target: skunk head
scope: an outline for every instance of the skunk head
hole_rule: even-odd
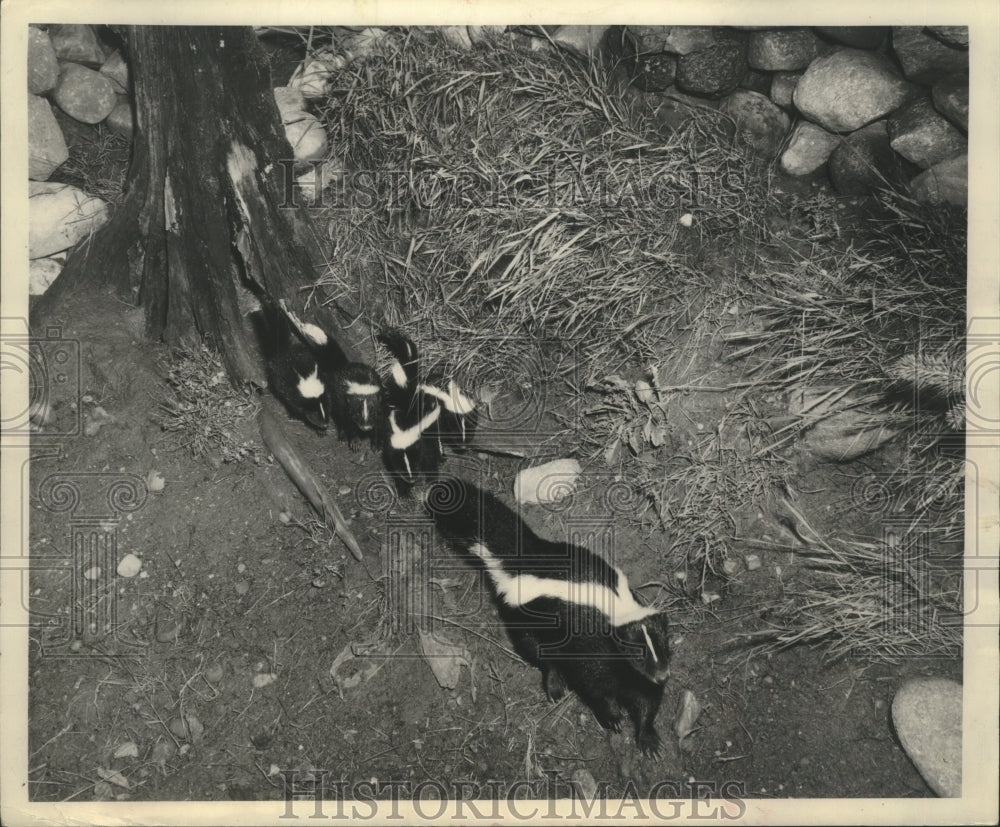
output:
[[[370,434],[375,431],[381,409],[382,386],[377,374],[370,366],[359,363],[354,363],[338,374],[337,379],[339,386],[336,392],[339,397],[340,407],[347,422],[361,433]]]
[[[328,422],[329,410],[325,402],[327,391],[326,385],[319,376],[319,367],[315,360],[312,364],[312,370],[307,373],[297,367],[294,371],[295,375],[286,390],[286,400],[291,406],[302,414],[309,424],[321,429],[326,429]]]
[[[616,628],[618,639],[630,656],[630,662],[635,669],[657,685],[665,683],[669,675],[668,624],[665,612],[657,612]]]

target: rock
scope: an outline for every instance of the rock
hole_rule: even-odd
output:
[[[313,99],[325,96],[330,75],[338,65],[329,60],[313,59],[306,59],[297,68],[288,82],[288,86],[299,91],[306,99]],[[344,66],[349,61],[344,57],[339,63]]]
[[[443,39],[450,44],[464,50],[470,50],[473,46],[466,26],[443,26],[438,30]]]
[[[708,48],[681,56],[678,61],[676,84],[683,91],[715,97],[721,97],[735,89],[748,69],[746,58],[746,46],[744,40],[728,38],[717,42]]]
[[[588,770],[582,768],[578,768],[571,773],[570,782],[575,789],[577,798],[581,800],[590,802],[594,800],[597,793],[597,782]]]
[[[273,93],[282,123],[286,125],[302,119],[302,117],[312,117],[306,110],[306,100],[301,88],[286,86],[273,88]]]
[[[127,97],[119,95],[115,106],[105,120],[105,124],[114,132],[125,137],[131,137],[134,130],[134,124],[131,106]]]
[[[833,134],[810,122],[802,120],[796,125],[786,150],[782,153],[780,163],[781,169],[789,175],[798,176],[807,175],[826,163],[832,153],[841,140],[840,136]]]
[[[929,85],[942,76],[950,74],[967,74],[969,69],[968,52],[950,47],[934,37],[924,32],[923,28],[918,26],[897,26],[892,28],[892,44],[894,53],[902,66],[905,76],[914,82]]]
[[[892,702],[893,723],[901,745],[929,786],[940,797],[960,797],[962,793],[962,738],[963,686],[947,678],[917,677],[909,680],[898,690]]]
[[[927,26],[926,29],[928,33],[945,44],[952,47],[958,48],[967,49],[969,45],[969,32],[967,26]]]
[[[805,116],[832,132],[846,132],[855,130],[884,116],[899,107],[911,94],[911,87],[898,73],[891,61],[883,55],[845,47],[813,61],[798,82],[793,97],[794,104]]]
[[[97,67],[104,63],[105,57],[93,28],[89,25],[83,24],[61,24],[49,26],[48,34],[56,55],[60,60],[89,65]]]
[[[328,148],[328,137],[322,124],[316,117],[307,114],[306,117],[285,126],[286,136],[293,151],[294,159],[298,162],[306,162],[323,158]]]
[[[886,121],[878,121],[847,136],[829,157],[829,173],[831,181],[838,193],[845,195],[867,195],[886,186],[887,181],[898,182],[901,178],[899,167],[900,159],[890,147]]]
[[[755,32],[749,35],[747,58],[749,65],[755,69],[767,71],[788,71],[804,69],[821,53],[823,44],[811,30],[806,28],[789,28]]]
[[[40,258],[29,261],[29,295],[43,295],[59,275],[65,263],[55,258]]]
[[[776,105],[786,108],[793,106],[793,97],[794,91],[802,75],[802,72],[776,72],[771,77],[770,98]]]
[[[893,114],[888,120],[888,131],[892,148],[906,159],[926,169],[942,161],[967,151],[967,140],[957,129],[936,111],[929,98],[920,98],[910,103]]]
[[[296,178],[296,184],[300,187],[301,193],[305,201],[312,204],[317,202],[327,188],[343,180],[345,170],[342,161],[336,158],[330,158],[319,164],[310,164],[308,169],[301,175]],[[349,494],[351,489],[347,489]]]
[[[667,53],[660,53],[648,55],[640,55],[636,60],[633,81],[641,90],[653,92],[662,92],[672,86],[675,80],[677,67],[677,56]]]
[[[119,562],[117,568],[117,573],[120,577],[127,578],[132,578],[139,574],[142,568],[142,560],[135,555],[130,553],[124,556]]]
[[[730,94],[723,102],[720,109],[732,117],[740,131],[746,136],[748,141],[758,155],[769,159],[775,156],[788,130],[790,123],[789,116],[764,95],[753,91],[738,89]]]
[[[110,81],[98,72],[76,63],[63,63],[58,83],[53,93],[53,100],[67,115],[84,123],[94,124],[104,120],[114,108],[117,103],[117,97]]]
[[[29,258],[33,259],[48,256],[71,247],[103,225],[108,220],[108,206],[103,200],[89,195],[71,185],[36,182],[29,185]]]
[[[946,203],[965,206],[968,200],[968,155],[964,154],[941,162],[916,176],[910,183],[910,192],[916,200],[931,204]]]
[[[53,89],[58,81],[59,73],[59,68],[55,52],[48,34],[34,26],[28,26],[27,63],[28,91],[34,95],[39,95]]]
[[[745,556],[744,561],[748,571],[753,571],[761,568],[762,563],[758,554],[749,554]]]
[[[634,40],[639,54],[650,54],[662,52],[668,52],[679,55],[684,55],[710,47],[717,41],[713,27],[701,26],[657,26],[628,26],[627,30]]]
[[[583,57],[591,56],[599,53],[604,38],[610,26],[606,25],[562,25],[553,36],[554,42],[561,47],[565,48]]]
[[[156,470],[152,470],[147,473],[145,480],[146,488],[151,492],[159,492],[165,489],[165,479],[162,473]]]
[[[224,670],[222,666],[216,663],[205,668],[205,678],[211,683],[216,684],[220,682],[224,675]]]
[[[680,741],[697,729],[697,720],[703,709],[702,705],[692,691],[684,689],[679,700],[674,727],[675,733]]]
[[[854,48],[871,50],[879,47],[884,41],[890,30],[888,26],[831,26],[829,27],[814,27],[814,30],[822,36],[837,43]]]
[[[114,758],[138,758],[138,747],[135,742],[130,740],[122,743],[118,746],[113,754]]]
[[[31,180],[44,181],[48,179],[52,172],[68,159],[69,153],[62,131],[53,113],[49,102],[43,98],[29,93],[28,98],[28,123],[27,127],[28,149],[28,175]]]
[[[518,472],[514,484],[515,499],[521,504],[557,502],[574,492],[581,469],[580,463],[574,459],[563,459],[524,469]]]
[[[506,30],[506,26],[500,25],[483,25],[481,26],[468,26],[467,28],[470,39],[473,45],[478,45],[488,43],[504,34]]]
[[[740,81],[738,88],[750,90],[768,96],[770,91],[772,75],[768,72],[749,69]]]
[[[931,92],[933,105],[938,111],[966,133],[968,132],[969,101],[969,80],[967,76],[952,75],[942,79],[933,86]]]
[[[833,462],[848,462],[876,450],[900,432],[887,426],[876,413],[855,409],[842,409],[821,418],[809,429],[802,445],[816,459]]]
[[[128,67],[123,57],[119,51],[115,51],[102,65],[99,72],[109,80],[116,94],[126,94],[129,89],[129,76]]]

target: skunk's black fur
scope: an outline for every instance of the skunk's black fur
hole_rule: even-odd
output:
[[[434,397],[426,394],[421,389],[419,359],[416,347],[408,336],[395,329],[387,329],[377,337],[396,359],[386,383],[386,403],[383,445],[383,459],[400,493],[407,493],[417,482],[434,477],[443,461],[442,446],[436,434],[436,427],[443,408]]]
[[[450,476],[435,483],[425,492],[424,503],[442,536],[460,550],[478,559],[489,577],[503,621],[519,654],[542,671],[545,689],[552,700],[560,699],[568,686],[586,703],[604,729],[620,730],[623,711],[633,723],[638,746],[645,755],[658,755],[661,742],[653,724],[661,702],[668,673],[668,621],[665,613],[639,604],[623,573],[586,548],[567,543],[547,541],[533,533],[516,513],[491,494]]]
[[[331,421],[336,425],[339,437],[353,442],[361,436],[376,440],[380,420],[382,388],[377,372],[367,364],[349,361],[336,339],[315,325],[304,326],[290,311],[279,305],[265,300],[256,320],[271,389],[285,404],[291,412],[317,428],[325,430]]]

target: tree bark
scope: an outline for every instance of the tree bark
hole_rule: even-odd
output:
[[[107,287],[125,302],[143,307],[147,337],[173,344],[204,341],[220,353],[233,383],[266,386],[265,373],[242,307],[244,294],[266,295],[323,326],[340,340],[351,359],[355,358],[330,308],[313,305],[303,314],[303,289],[316,282],[324,261],[305,210],[291,206],[288,196],[293,156],[282,129],[272,90],[266,57],[250,27],[125,26],[118,29],[127,51],[134,98],[133,149],[124,196],[108,223],[72,253],[62,273],[32,310],[32,326],[38,328],[72,307],[72,295],[79,289]],[[356,557],[361,552],[334,505],[317,493],[315,479],[295,452],[280,427],[266,427],[267,444],[314,507],[334,519],[335,527]]]

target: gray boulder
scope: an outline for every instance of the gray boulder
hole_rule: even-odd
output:
[[[112,131],[127,138],[131,138],[134,128],[134,124],[131,106],[127,97],[123,95],[119,95],[115,107],[107,117],[105,123]]]
[[[54,88],[58,80],[59,74],[59,68],[55,52],[48,34],[33,26],[29,26],[28,33],[27,60],[28,90],[32,95],[40,95]]]
[[[738,89],[730,94],[721,104],[720,109],[731,117],[759,156],[768,159],[774,158],[778,151],[790,125],[789,116],[764,95],[750,90]]]
[[[68,159],[68,149],[61,129],[46,99],[28,94],[28,123],[27,127],[28,149],[28,175],[31,180],[46,181],[52,172]]]
[[[129,88],[129,76],[128,67],[123,57],[120,52],[115,51],[107,59],[98,71],[110,81],[114,91],[118,94],[124,94],[128,92]]]
[[[789,28],[754,32],[749,35],[747,59],[750,66],[755,69],[767,71],[788,71],[804,69],[821,53],[823,44],[811,30],[806,28]]]
[[[780,161],[781,169],[789,175],[798,176],[807,175],[813,172],[825,163],[841,140],[840,136],[829,132],[810,122],[802,120],[795,127],[786,150],[782,153]]]
[[[58,84],[52,95],[53,99],[62,111],[71,117],[84,123],[95,124],[104,120],[114,108],[117,102],[116,94],[109,80],[98,72],[76,63],[63,63]]]
[[[678,59],[676,84],[682,91],[713,97],[721,97],[736,88],[748,69],[745,40],[735,32],[733,36],[720,39],[708,48],[683,55]]]
[[[887,120],[891,147],[905,158],[923,169],[927,169],[942,161],[967,151],[967,142],[964,136],[947,120],[938,113],[928,98],[920,98],[899,109]]]
[[[70,185],[45,182],[30,182],[29,187],[29,259],[44,257],[66,250],[95,231],[107,221],[109,213],[107,204],[101,199],[88,195],[79,189]]]
[[[916,176],[910,183],[910,193],[918,201],[933,204],[947,203],[966,207],[968,200],[968,155],[964,154],[941,162]]]
[[[969,46],[969,31],[967,26],[927,26],[927,32],[947,45],[954,47],[967,49]]]
[[[933,106],[944,116],[964,132],[968,133],[969,101],[969,80],[967,76],[952,75],[942,79],[933,86],[931,91]]]
[[[793,97],[794,91],[802,75],[802,72],[775,72],[771,78],[770,97],[772,101],[779,106],[786,108],[793,106]]]
[[[891,148],[886,124],[884,120],[869,125],[848,135],[832,153],[828,163],[828,171],[831,182],[838,193],[845,195],[867,195],[886,187],[900,184],[906,178],[902,165],[902,160]]]
[[[892,702],[892,719],[900,743],[931,789],[940,797],[962,797],[962,738],[963,686],[947,678],[917,677],[909,680],[898,690]]]
[[[807,117],[832,132],[847,132],[855,130],[884,116],[896,109],[912,94],[910,85],[902,78],[890,60],[881,54],[855,49],[843,48],[813,61],[798,82],[793,97],[794,105]]]
[[[28,289],[29,295],[43,295],[62,271],[64,262],[57,258],[41,258],[29,261],[29,272]]]
[[[61,60],[97,67],[104,63],[105,57],[92,26],[85,24],[61,24],[49,26],[48,33],[57,57]]]
[[[873,50],[879,47],[889,33],[889,26],[828,26],[826,27],[814,27],[814,30],[824,37],[836,43],[854,48]]]
[[[903,69],[905,76],[914,82],[929,85],[942,76],[952,74],[968,74],[968,51],[951,47],[925,32],[923,28],[918,26],[897,26],[892,28],[892,40],[893,50]]]
[[[703,26],[628,26],[627,30],[635,42],[639,54],[650,54],[662,52],[668,52],[679,55],[684,55],[707,48],[714,44],[716,39],[713,27]]]
[[[661,92],[673,85],[676,77],[677,63],[677,56],[666,52],[657,54],[641,55],[636,59],[633,81],[641,90],[653,92]]]

